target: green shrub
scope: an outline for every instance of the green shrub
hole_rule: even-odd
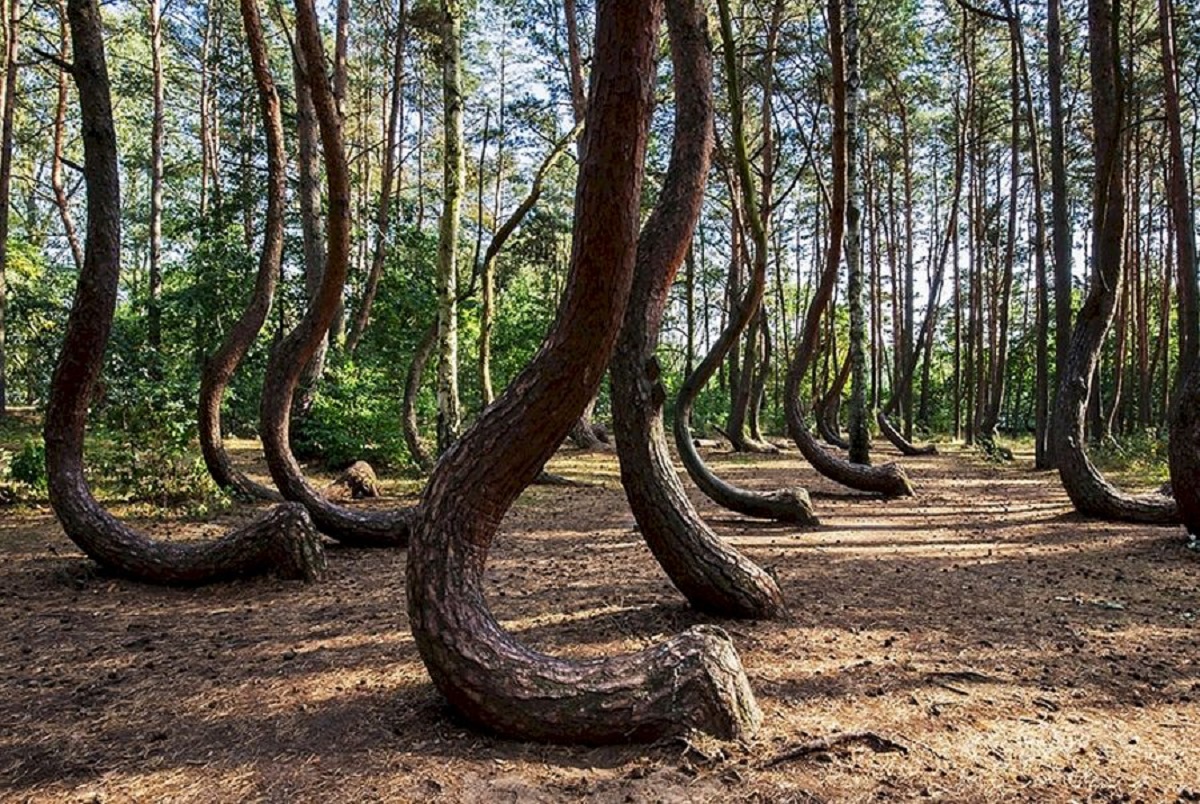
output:
[[[45,446],[41,441],[32,441],[25,444],[11,459],[9,463],[9,472],[12,479],[40,491],[45,490],[47,483]]]

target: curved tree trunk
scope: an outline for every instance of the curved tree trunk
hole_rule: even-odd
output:
[[[326,62],[312,0],[298,0],[297,5],[297,44],[308,69],[304,77],[312,96],[324,151],[328,190],[327,252],[321,283],[304,317],[273,353],[267,367],[260,410],[263,447],[272,477],[284,498],[304,504],[320,530],[346,544],[357,546],[404,546],[414,513],[410,508],[374,513],[353,510],[332,503],[306,481],[288,442],[292,403],[303,369],[323,347],[330,326],[339,310],[349,262],[350,238],[350,200],[349,177],[340,118],[323,66]]]
[[[89,402],[101,371],[115,311],[120,269],[120,194],[117,151],[99,8],[95,0],[69,0],[68,13],[72,32],[75,76],[81,105],[87,191],[87,234],[84,261],[59,360],[53,377],[44,430],[51,503],[67,535],[91,558],[112,571],[149,583],[197,584],[272,571],[286,578],[315,580],[325,568],[322,544],[302,506],[282,505],[263,518],[207,544],[161,543],[124,526],[95,500],[85,479],[83,448]]]
[[[806,316],[804,328],[786,378],[784,404],[789,433],[805,457],[821,474],[847,487],[888,496],[906,496],[914,493],[904,469],[893,463],[875,466],[856,464],[826,451],[814,438],[805,424],[800,404],[800,387],[818,342],[822,316],[833,295],[837,282],[845,229],[847,201],[847,163],[845,113],[845,60],[842,39],[841,0],[829,0],[829,24],[834,80],[833,176],[829,223],[829,243],[822,275]]]
[[[1180,362],[1185,378],[1173,400],[1174,410],[1171,424],[1169,454],[1172,487],[1182,520],[1193,538],[1200,538],[1200,357],[1200,305],[1197,298],[1197,259],[1194,224],[1187,182],[1187,169],[1182,140],[1178,66],[1173,5],[1169,0],[1159,0],[1160,45],[1171,159],[1170,195],[1172,213],[1176,231],[1176,256],[1179,280]]]
[[[884,435],[903,455],[912,457],[937,454],[938,450],[935,445],[917,446],[905,438],[893,425],[883,410],[879,410],[876,417],[880,430]]]
[[[1084,515],[1108,519],[1158,524],[1179,522],[1179,511],[1173,499],[1158,494],[1139,497],[1124,494],[1109,484],[1092,464],[1085,449],[1085,427],[1092,382],[1106,333],[1112,321],[1123,278],[1123,251],[1125,235],[1125,199],[1123,137],[1123,83],[1117,41],[1119,26],[1112,0],[1089,0],[1089,50],[1094,138],[1095,181],[1093,203],[1093,282],[1075,326],[1055,408],[1053,425],[1054,453],[1063,484],[1076,509]]]
[[[671,462],[662,421],[662,405],[665,400],[655,355],[663,312],[675,275],[687,252],[701,210],[713,142],[712,62],[704,7],[695,0],[679,0],[668,5],[667,16],[675,78],[676,116],[672,154],[659,199],[639,238],[633,288],[610,369],[613,399],[613,421],[624,489],[644,539],[674,584],[697,609],[727,617],[774,617],[784,613],[783,598],[773,578],[718,538],[696,513]]]
[[[209,472],[219,486],[247,499],[283,500],[278,492],[254,481],[234,468],[224,447],[221,420],[221,404],[226,389],[269,315],[278,279],[284,244],[284,210],[286,202],[286,158],[280,102],[269,67],[266,45],[256,0],[241,0],[241,9],[262,115],[267,148],[268,171],[267,202],[263,244],[254,288],[247,306],[219,349],[206,363],[202,371],[198,409],[199,437],[203,457]]]
[[[416,414],[416,399],[419,394],[425,370],[436,346],[437,331],[435,318],[422,337],[415,350],[407,373],[402,403],[401,421],[404,438],[411,457],[420,469],[427,472],[432,468],[434,460],[428,449],[422,440]]]
[[[848,358],[842,364],[834,383],[825,395],[814,407],[814,415],[820,435],[827,443],[840,449],[849,451],[850,446],[849,442],[840,436],[838,430],[837,405],[844,387],[850,376],[851,365]]]
[[[800,488],[784,489],[764,493],[745,490],[721,480],[704,464],[691,435],[691,418],[694,401],[731,349],[735,347],[741,334],[760,308],[766,287],[767,235],[758,211],[745,137],[740,102],[731,104],[734,159],[741,191],[743,208],[755,242],[753,272],[750,285],[731,320],[694,372],[685,379],[678,394],[673,432],[677,448],[690,477],[703,492],[721,506],[745,515],[810,525],[818,522],[806,491]],[[741,99],[740,84],[734,51],[732,24],[727,2],[722,1],[719,5],[727,78],[731,98]],[[774,64],[770,54],[767,64]]]
[[[577,192],[572,267],[557,321],[537,357],[441,459],[425,490],[411,545],[407,571],[408,609],[416,644],[435,684],[465,717],[485,727],[516,738],[594,743],[650,740],[696,728],[724,737],[745,736],[754,730],[762,718],[730,640],[720,629],[696,628],[649,650],[608,659],[569,661],[533,652],[504,631],[486,606],[481,582],[488,552],[501,518],[566,435],[599,384],[615,343],[633,275],[640,192],[650,107],[655,44],[661,3],[638,0],[603,0],[598,4],[590,113]]]

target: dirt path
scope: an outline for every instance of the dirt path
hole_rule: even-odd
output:
[[[813,530],[755,523],[700,505],[721,533],[777,573],[794,615],[788,623],[728,623],[767,718],[752,744],[678,743],[598,749],[564,748],[493,739],[462,725],[443,707],[415,653],[404,612],[403,553],[331,549],[329,579],[310,588],[266,579],[188,591],[156,589],[101,576],[65,539],[46,510],[4,509],[0,521],[0,799],[7,801],[625,801],[846,801],[927,799],[953,801],[1200,801],[1200,559],[1183,548],[1182,530],[1110,525],[1075,518],[1053,475],[990,467],[960,455],[905,460],[921,496],[891,503],[854,498],[815,478],[794,453],[752,462],[714,455],[719,471],[758,487],[808,484],[825,525]],[[541,650],[589,657],[640,648],[703,618],[686,609],[634,532],[612,457],[563,454],[550,469],[603,483],[593,488],[532,488],[508,519],[489,566],[491,601],[502,623]],[[772,759],[811,739],[866,729],[908,750],[880,753],[862,741],[770,765]],[[160,522],[158,532],[197,537],[209,527]]]

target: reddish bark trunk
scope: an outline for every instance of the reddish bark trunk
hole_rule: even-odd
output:
[[[716,628],[693,629],[657,647],[634,654],[580,663],[534,653],[503,630],[486,606],[481,582],[488,552],[502,517],[562,440],[598,386],[614,346],[633,277],[640,191],[651,101],[653,56],[661,4],[636,0],[604,0],[599,3],[590,113],[578,183],[571,269],[558,318],[538,356],[441,458],[426,488],[413,533],[408,566],[408,608],[415,641],[436,685],[463,715],[482,726],[517,738],[596,743],[658,738],[697,728],[728,738],[752,733],[761,717],[730,640]]]
[[[355,511],[332,503],[306,481],[288,442],[292,403],[303,370],[324,346],[329,328],[338,314],[348,268],[350,249],[350,182],[340,117],[323,66],[326,60],[312,0],[299,0],[297,7],[297,44],[304,63],[311,66],[303,76],[311,93],[323,147],[328,188],[328,212],[325,262],[321,282],[306,313],[292,333],[279,344],[268,363],[260,410],[263,447],[272,477],[284,497],[303,504],[320,530],[346,544],[361,546],[404,546],[414,513],[410,508],[379,512]]]
[[[241,0],[241,9],[263,121],[267,150],[267,203],[263,243],[254,288],[247,306],[219,349],[207,362],[202,372],[198,416],[200,445],[207,468],[218,485],[245,498],[281,501],[282,497],[278,492],[254,481],[234,468],[224,447],[221,420],[221,404],[226,388],[261,330],[270,312],[279,275],[284,243],[284,211],[286,203],[286,156],[279,97],[270,71],[265,40],[256,0]]]
[[[841,38],[841,0],[830,0],[830,40],[834,69],[834,123],[833,140],[834,170],[830,216],[829,243],[821,278],[809,308],[803,332],[790,366],[785,387],[784,404],[789,433],[807,460],[826,477],[851,488],[889,496],[911,495],[914,491],[902,467],[892,463],[876,466],[859,465],[829,453],[816,441],[805,424],[800,404],[800,387],[818,342],[822,315],[836,287],[844,237],[847,205],[844,53]]]
[[[777,584],[766,572],[721,541],[693,509],[670,459],[662,419],[664,396],[655,355],[663,312],[675,276],[687,252],[702,207],[713,141],[712,61],[703,7],[692,0],[669,3],[667,17],[675,79],[676,117],[672,154],[659,199],[639,239],[633,288],[611,368],[614,423],[623,486],[644,539],[674,584],[697,609],[731,617],[776,617],[785,611]]]
[[[315,580],[325,568],[322,544],[302,506],[282,505],[264,518],[206,544],[160,543],[124,526],[95,500],[85,479],[83,447],[89,403],[101,371],[113,320],[119,283],[121,215],[117,150],[99,8],[96,0],[69,0],[68,11],[73,42],[74,74],[80,97],[87,196],[87,234],[84,263],[51,387],[44,431],[51,503],[68,536],[93,560],[120,574],[151,583],[192,585],[271,571],[288,578]]]
[[[732,109],[734,159],[744,214],[754,237],[754,262],[751,282],[731,320],[695,371],[684,380],[678,395],[673,432],[677,449],[690,477],[705,494],[723,507],[750,516],[811,525],[818,523],[806,490],[799,488],[782,489],[769,492],[753,492],[735,486],[719,478],[704,464],[691,435],[691,415],[694,402],[759,309],[766,289],[767,243],[766,229],[757,207],[740,106],[735,100]],[[740,84],[733,48],[732,24],[727,4],[719,3],[727,80],[732,98],[741,99]],[[742,371],[752,371],[752,367],[744,366]]]
[[[1093,149],[1096,175],[1093,197],[1093,256],[1095,271],[1090,290],[1077,319],[1057,399],[1053,424],[1054,452],[1063,485],[1076,508],[1081,514],[1107,519],[1162,524],[1179,522],[1179,511],[1173,499],[1158,494],[1136,497],[1122,493],[1109,484],[1091,462],[1085,448],[1085,425],[1092,384],[1104,337],[1112,322],[1123,279],[1123,254],[1125,230],[1125,199],[1123,137],[1124,111],[1121,65],[1118,55],[1118,25],[1113,0],[1089,0],[1089,52],[1092,83]]]

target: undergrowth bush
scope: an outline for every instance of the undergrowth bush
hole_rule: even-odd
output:
[[[318,387],[311,410],[293,428],[293,444],[297,455],[318,458],[330,469],[341,469],[357,460],[365,460],[377,468],[393,469],[407,466],[409,461],[400,421],[400,391],[396,377],[378,368],[346,362],[330,366]]]

